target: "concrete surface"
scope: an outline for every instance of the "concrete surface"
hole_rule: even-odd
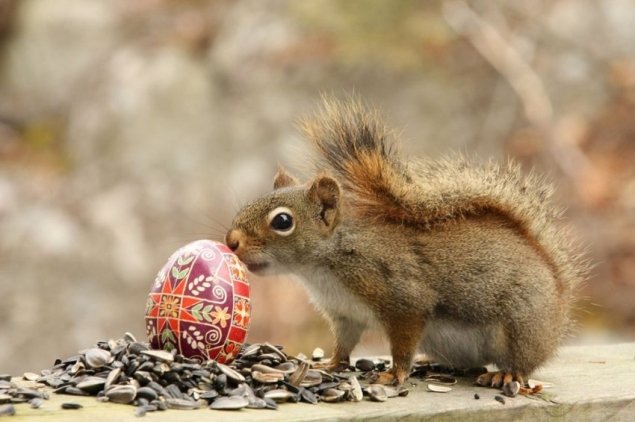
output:
[[[473,386],[473,379],[461,378],[450,393],[435,393],[427,391],[426,383],[416,378],[405,382],[411,393],[406,398],[398,397],[383,403],[370,402],[366,399],[360,403],[281,404],[278,411],[243,409],[239,411],[214,411],[207,409],[189,411],[171,410],[146,414],[146,420],[162,421],[175,420],[186,422],[208,420],[255,421],[303,421],[384,420],[417,421],[421,420],[444,421],[464,420],[477,421],[517,420],[548,421],[635,421],[635,342],[611,345],[568,347],[562,349],[559,357],[535,374],[532,378],[554,384],[553,388],[545,389],[539,396],[507,398],[504,406],[493,398],[501,393],[495,389]],[[51,394],[51,400],[45,401],[41,409],[30,409],[27,404],[16,405],[16,416],[6,420],[114,422],[139,420],[134,416],[134,407],[98,402],[92,397],[84,398]],[[78,410],[61,410],[60,403],[70,401],[81,403],[85,408]],[[33,382],[19,381],[21,385],[33,386]],[[481,396],[479,400],[474,399],[475,392]],[[418,384],[412,387],[411,382]]]

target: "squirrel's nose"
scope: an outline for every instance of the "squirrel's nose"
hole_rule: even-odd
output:
[[[234,252],[240,247],[240,236],[237,232],[236,230],[229,230],[225,237],[225,242],[228,247]]]

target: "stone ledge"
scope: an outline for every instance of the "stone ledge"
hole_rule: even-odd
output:
[[[590,421],[604,420],[619,421],[635,421],[635,342],[610,345],[566,347],[562,349],[558,358],[535,374],[532,378],[553,383],[554,387],[547,389],[538,397],[519,396],[515,398],[507,398],[504,406],[493,398],[501,393],[497,390],[474,386],[472,379],[461,378],[450,393],[434,393],[427,391],[425,382],[414,379],[415,387],[407,383],[410,393],[407,397],[390,399],[383,403],[364,401],[360,403],[346,403],[310,405],[302,403],[281,405],[278,411],[244,409],[237,412],[220,412],[210,410],[154,412],[146,416],[146,420],[164,421],[173,420],[198,422],[202,419],[224,418],[234,421],[304,421],[389,420],[412,421],[428,420],[437,421],[547,420]],[[31,420],[54,421],[79,421],[104,422],[136,420],[133,407],[106,403],[99,403],[92,397],[74,397],[51,394],[51,400],[45,401],[41,409],[31,409],[26,405],[16,405],[16,419],[27,418]],[[73,401],[82,404],[85,408],[78,410],[61,410],[60,404],[66,401]],[[33,384],[25,381],[17,381],[22,385]],[[479,400],[474,399],[475,392],[481,396]]]

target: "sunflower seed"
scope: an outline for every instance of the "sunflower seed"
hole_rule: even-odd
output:
[[[207,400],[212,400],[218,397],[219,395],[218,391],[214,390],[204,391],[200,396],[200,398]]]
[[[135,398],[137,389],[133,386],[129,385],[118,385],[110,388],[105,394],[111,402],[124,404],[128,404],[132,402]]]
[[[443,385],[453,385],[457,383],[457,379],[453,377],[445,375],[438,375],[434,374],[436,375],[431,375],[425,378],[424,381],[431,383],[433,383]]]
[[[179,399],[183,398],[183,395],[181,391],[177,385],[173,384],[170,384],[165,387],[166,394],[167,392],[167,397]]]
[[[4,389],[17,388],[17,385],[13,383],[10,381],[0,380],[0,389]]]
[[[322,383],[323,379],[322,374],[318,371],[309,368],[304,378],[300,383],[300,386],[305,387],[310,387],[318,385]]]
[[[40,408],[43,403],[43,399],[41,398],[33,398],[29,403],[31,408],[36,409]]]
[[[400,386],[395,387],[396,393],[397,391],[398,396],[403,397],[404,397],[408,396],[409,392],[409,390],[402,385],[398,385]]]
[[[155,400],[150,403],[150,404],[156,406],[157,410],[159,411],[163,411],[167,410],[167,406],[164,401],[159,400]]]
[[[428,385],[427,383],[427,389],[432,392],[442,393],[446,393],[452,391],[452,389],[453,388],[442,385],[434,384],[429,383]]]
[[[384,390],[385,391],[388,398],[393,398],[398,396],[399,395],[397,390],[396,389],[389,386],[383,386]]]
[[[117,379],[121,373],[122,369],[120,368],[115,368],[110,372],[106,378],[103,389],[105,390],[109,389],[111,385],[116,384]]]
[[[88,377],[83,380],[77,384],[76,388],[91,394],[95,394],[103,389],[107,380],[102,378],[96,377]]]
[[[247,408],[254,409],[263,409],[267,407],[267,403],[264,399],[256,397],[246,397],[249,403],[247,407]]]
[[[26,399],[38,398],[42,398],[43,395],[42,392],[36,390],[25,388],[19,388],[15,391],[15,395],[19,395],[28,398]]]
[[[73,375],[78,374],[84,371],[86,367],[82,361],[79,361],[72,365],[72,366],[68,372],[68,374]]]
[[[165,362],[161,362],[156,364],[155,364],[152,370],[154,373],[161,377],[169,372],[170,372],[170,366]],[[141,364],[139,362],[139,364],[133,371],[133,373],[137,371],[139,368]]]
[[[277,402],[278,403],[283,403],[292,399],[293,395],[290,391],[282,389],[275,389],[270,391],[269,391],[264,394],[264,399],[268,398],[273,400]]]
[[[24,380],[33,381],[37,380],[39,377],[39,375],[35,373],[30,372],[26,372],[23,374],[23,378]]]
[[[280,381],[284,380],[284,373],[263,373],[255,370],[252,374],[252,378],[257,381],[264,384],[269,384],[276,383]]]
[[[261,344],[257,343],[243,348],[242,354],[242,358],[248,358],[255,357],[259,355],[261,350]]]
[[[135,342],[137,341],[134,335],[129,332],[126,332],[124,335],[123,340],[128,343]]]
[[[300,397],[302,401],[312,404],[317,404],[318,402],[318,398],[314,393],[309,390],[305,388],[301,388],[300,391]]]
[[[287,361],[287,357],[279,348],[274,345],[267,342],[261,345],[261,350],[263,354],[272,353],[278,356],[278,359],[282,362],[283,362]]]
[[[386,401],[388,397],[387,396],[386,392],[383,386],[378,385],[374,385],[370,387],[369,387],[367,391],[371,400],[374,401],[382,402]]]
[[[504,384],[502,390],[504,395],[510,397],[514,397],[517,395],[520,390],[521,386],[519,382],[517,381],[512,381]]]
[[[363,372],[366,372],[371,371],[375,369],[375,364],[372,360],[368,359],[358,359],[355,364],[355,368]]]
[[[86,364],[91,368],[99,368],[108,364],[112,362],[114,358],[109,351],[98,348],[92,348],[87,350],[85,356]]]
[[[157,399],[158,395],[156,391],[149,387],[142,387],[137,390],[137,398],[143,398],[151,402],[152,401]]]
[[[352,375],[348,378],[349,382],[352,387],[349,394],[351,401],[358,402],[362,400],[363,398],[363,393],[361,387],[358,380],[356,379],[358,378],[353,375]]]
[[[210,408],[216,410],[238,410],[243,408],[249,406],[249,401],[245,397],[239,396],[229,396],[227,397],[220,397],[211,404]]]
[[[325,354],[323,349],[319,348],[315,348],[312,354],[312,360],[315,361],[319,361],[323,359]]]
[[[157,392],[160,396],[169,396],[167,392],[161,385],[156,382],[153,381],[147,384],[147,386],[151,388]]]
[[[329,382],[321,383],[318,387],[318,391],[323,391],[330,388],[337,388],[340,384],[339,382],[333,381],[334,382]]]
[[[265,373],[270,373],[283,374],[284,376],[284,372],[278,369],[268,366],[261,364],[254,364],[251,368],[252,373],[256,371],[258,372]]]
[[[263,401],[264,400],[266,404],[266,409],[275,410],[279,409],[278,408],[278,404],[274,400],[270,398],[264,397]]]
[[[188,410],[192,410],[200,408],[200,405],[196,402],[183,399],[175,398],[166,398],[165,401],[167,408],[171,409]]]
[[[148,412],[153,412],[158,410],[157,406],[153,404],[148,404],[141,406]]]
[[[169,352],[168,352],[161,350],[143,350],[139,352],[143,355],[149,356],[161,362],[168,363],[170,363],[174,361],[174,356]],[[169,371],[169,366],[168,369]]]
[[[322,393],[322,397],[323,401],[330,403],[337,402],[342,400],[345,394],[345,392],[344,391],[333,388],[329,388]]]
[[[297,370],[298,366],[295,362],[289,361],[282,363],[278,365],[275,369],[280,371],[286,374],[291,374],[295,371]]]
[[[66,402],[61,404],[61,408],[63,409],[74,410],[81,409],[83,406],[81,404],[70,402]]]
[[[243,375],[232,369],[228,366],[220,363],[217,363],[218,368],[220,369],[222,373],[226,375],[228,378],[233,380],[237,382],[244,382],[246,381]]]
[[[89,393],[80,389],[76,387],[69,386],[64,389],[63,393],[65,394],[79,396],[87,396],[90,394]]]
[[[0,405],[0,416],[11,416],[15,415],[15,407],[11,404],[2,404],[4,405]]]
[[[310,366],[307,362],[301,362],[297,368],[290,376],[289,381],[292,385],[299,386],[305,379],[308,373]],[[321,376],[320,379],[321,381]]]

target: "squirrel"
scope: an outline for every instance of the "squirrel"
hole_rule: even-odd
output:
[[[447,366],[466,369],[495,364],[498,370],[479,375],[477,384],[498,387],[515,380],[523,386],[529,375],[556,353],[560,344],[572,333],[577,290],[586,277],[589,265],[567,229],[555,225],[562,215],[561,208],[553,204],[553,186],[532,173],[524,177],[518,163],[499,164],[458,156],[441,160],[401,158],[395,140],[375,111],[369,111],[357,97],[341,100],[324,97],[320,111],[301,121],[301,127],[318,155],[319,173],[304,185],[280,166],[273,182],[273,191],[247,204],[237,213],[224,241],[252,273],[260,275],[291,273],[299,275],[313,303],[328,319],[335,337],[334,354],[324,368],[337,371],[350,365],[350,354],[367,328],[382,328],[389,340],[393,364],[390,372],[375,374],[375,382],[402,384],[409,374],[415,354],[423,351],[429,359]]]

